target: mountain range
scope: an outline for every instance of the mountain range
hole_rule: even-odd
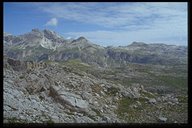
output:
[[[21,35],[15,36],[4,32],[4,37],[3,41],[4,47],[4,52],[8,57],[20,60],[30,60],[39,62],[40,61],[66,61],[72,59],[77,59],[85,63],[102,67],[116,66],[120,66],[125,65],[129,63],[152,64],[161,64],[166,65],[175,64],[173,65],[182,64],[187,64],[187,46],[181,46],[161,44],[148,44],[141,42],[133,42],[132,44],[125,46],[121,46],[115,47],[111,46],[105,47],[98,45],[90,41],[84,37],[80,37],[76,39],[70,38],[71,39],[65,38],[53,31],[45,29],[46,30],[32,29],[32,31]]]

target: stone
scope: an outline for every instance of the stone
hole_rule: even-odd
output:
[[[109,106],[105,104],[106,105],[104,105],[107,109]]]
[[[121,94],[123,97],[132,97],[132,95],[128,92],[130,91],[122,91]]]
[[[136,101],[137,105],[140,106],[142,105],[140,101]]]
[[[150,98],[148,102],[151,104],[155,104],[157,102],[156,99],[152,98],[151,99]]]
[[[94,94],[98,97],[100,97],[100,95],[96,93]]]
[[[138,108],[138,106],[137,105],[133,105],[133,108]]]
[[[82,99],[85,100],[89,101],[92,97],[92,94],[91,94],[87,92],[83,92],[81,95]]]
[[[51,120],[55,123],[60,123],[60,121],[59,117],[54,115],[55,116],[51,116]]]
[[[95,101],[92,103],[96,106],[98,106],[98,103],[99,102]]]
[[[107,89],[105,88],[102,90],[105,92],[107,92]]]
[[[84,109],[87,108],[89,103],[85,100],[84,100],[78,95],[74,94],[70,92],[67,92],[63,90],[58,90],[58,91],[51,87],[51,89],[50,87],[52,93],[54,93],[54,96],[53,97],[57,99],[57,101],[58,99],[60,103],[64,105],[65,104],[69,105],[73,107],[76,107]]]
[[[167,121],[167,118],[163,117],[159,117],[158,119],[160,120],[158,121],[165,122]]]
[[[179,103],[179,102],[178,98],[173,98],[172,101],[173,102],[177,104]]]
[[[104,121],[109,122],[110,120],[110,118],[106,116],[105,116],[101,119]]]
[[[163,100],[159,97],[155,100],[157,100],[157,102],[161,102]]]
[[[84,116],[80,117],[76,116],[77,117],[74,117],[75,122],[78,123],[93,123],[95,121],[89,118],[90,117]]]
[[[101,95],[104,96],[106,94],[102,91],[101,90]]]
[[[116,95],[113,99],[114,101],[118,101],[119,99]]]

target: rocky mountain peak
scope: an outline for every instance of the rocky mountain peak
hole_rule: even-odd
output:
[[[56,33],[56,32],[46,29],[44,29],[43,32],[47,34],[50,34],[55,35]]]
[[[63,37],[59,35],[54,31],[48,30],[49,29],[44,29],[43,32],[45,37],[49,39],[59,39],[57,38],[62,39],[63,39]]]
[[[84,37],[82,36],[76,39],[71,42],[73,45],[79,45],[77,46],[81,45],[84,46],[88,44],[90,45],[90,42]]]
[[[133,43],[128,46],[146,46],[147,44],[143,42],[133,42]]]
[[[84,37],[82,36],[78,38],[77,41],[89,41]]]

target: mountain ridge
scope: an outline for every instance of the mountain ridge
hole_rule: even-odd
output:
[[[159,43],[149,43],[137,41],[133,41],[133,42],[127,45],[118,46],[111,46],[113,47],[123,47],[133,45],[162,45],[175,46],[184,47],[188,47],[184,45],[175,45],[171,44]],[[64,37],[60,35],[54,31],[48,29],[44,29],[41,31],[40,29],[36,28],[35,28],[30,31],[33,32],[33,31],[36,32],[44,32],[53,33],[59,37],[62,38]],[[89,40],[87,39],[83,36],[80,36],[78,37],[75,39],[76,38],[71,38],[71,37],[67,39],[66,37],[66,40],[73,39],[73,40],[82,39]],[[4,32],[4,36],[16,36],[16,37],[19,36],[25,35],[23,34],[17,35],[17,36],[12,34],[10,33]],[[112,47],[110,46],[112,45],[106,46],[104,46],[100,45],[103,47]],[[31,32],[26,32],[29,33]],[[100,44],[95,44],[98,45]]]
[[[71,59],[75,59],[79,58],[81,60],[86,63],[91,64],[97,65],[103,67],[114,65],[119,66],[129,63],[164,64],[176,64],[187,63],[187,46],[181,46],[161,44],[147,44],[143,42],[134,42],[131,44],[126,46],[112,47],[104,47],[96,44],[90,41],[82,36],[76,39],[66,39],[55,32],[47,29],[41,31],[38,29],[32,29],[32,31],[28,33],[19,36],[15,36],[7,34],[4,34],[4,54],[6,54],[10,57],[17,59],[41,61],[41,57],[47,60],[65,61]]]

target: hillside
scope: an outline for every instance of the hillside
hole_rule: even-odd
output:
[[[120,71],[120,69],[106,70],[97,70],[93,68],[89,69],[88,65],[76,61],[64,63],[52,62],[44,62],[40,63],[34,62],[14,60],[6,57],[4,57],[4,75],[3,73],[4,81],[3,92],[4,98],[3,102],[4,116],[4,123],[14,123],[18,122],[23,123],[166,123],[185,123],[188,121],[187,100],[188,96],[186,95],[187,87],[184,76],[175,76],[176,78],[180,78],[182,83],[178,83],[174,82],[168,86],[164,86],[163,84],[169,84],[168,79],[171,83],[173,73],[167,74],[164,79],[158,78],[148,78],[146,72],[139,69],[148,69],[145,67],[138,67],[134,66],[132,73],[125,73],[129,70]],[[141,78],[145,74],[146,80],[151,79],[153,83],[149,81],[149,86],[142,85],[145,83]],[[161,67],[155,69],[156,70],[155,74],[166,75],[161,73]],[[129,78],[136,81],[130,81],[125,79],[123,78]],[[170,70],[170,68],[163,68],[166,70]],[[157,80],[162,80],[159,84]],[[141,79],[138,81],[134,78]],[[76,64],[80,66],[76,68]],[[125,77],[120,79],[123,75]]]

